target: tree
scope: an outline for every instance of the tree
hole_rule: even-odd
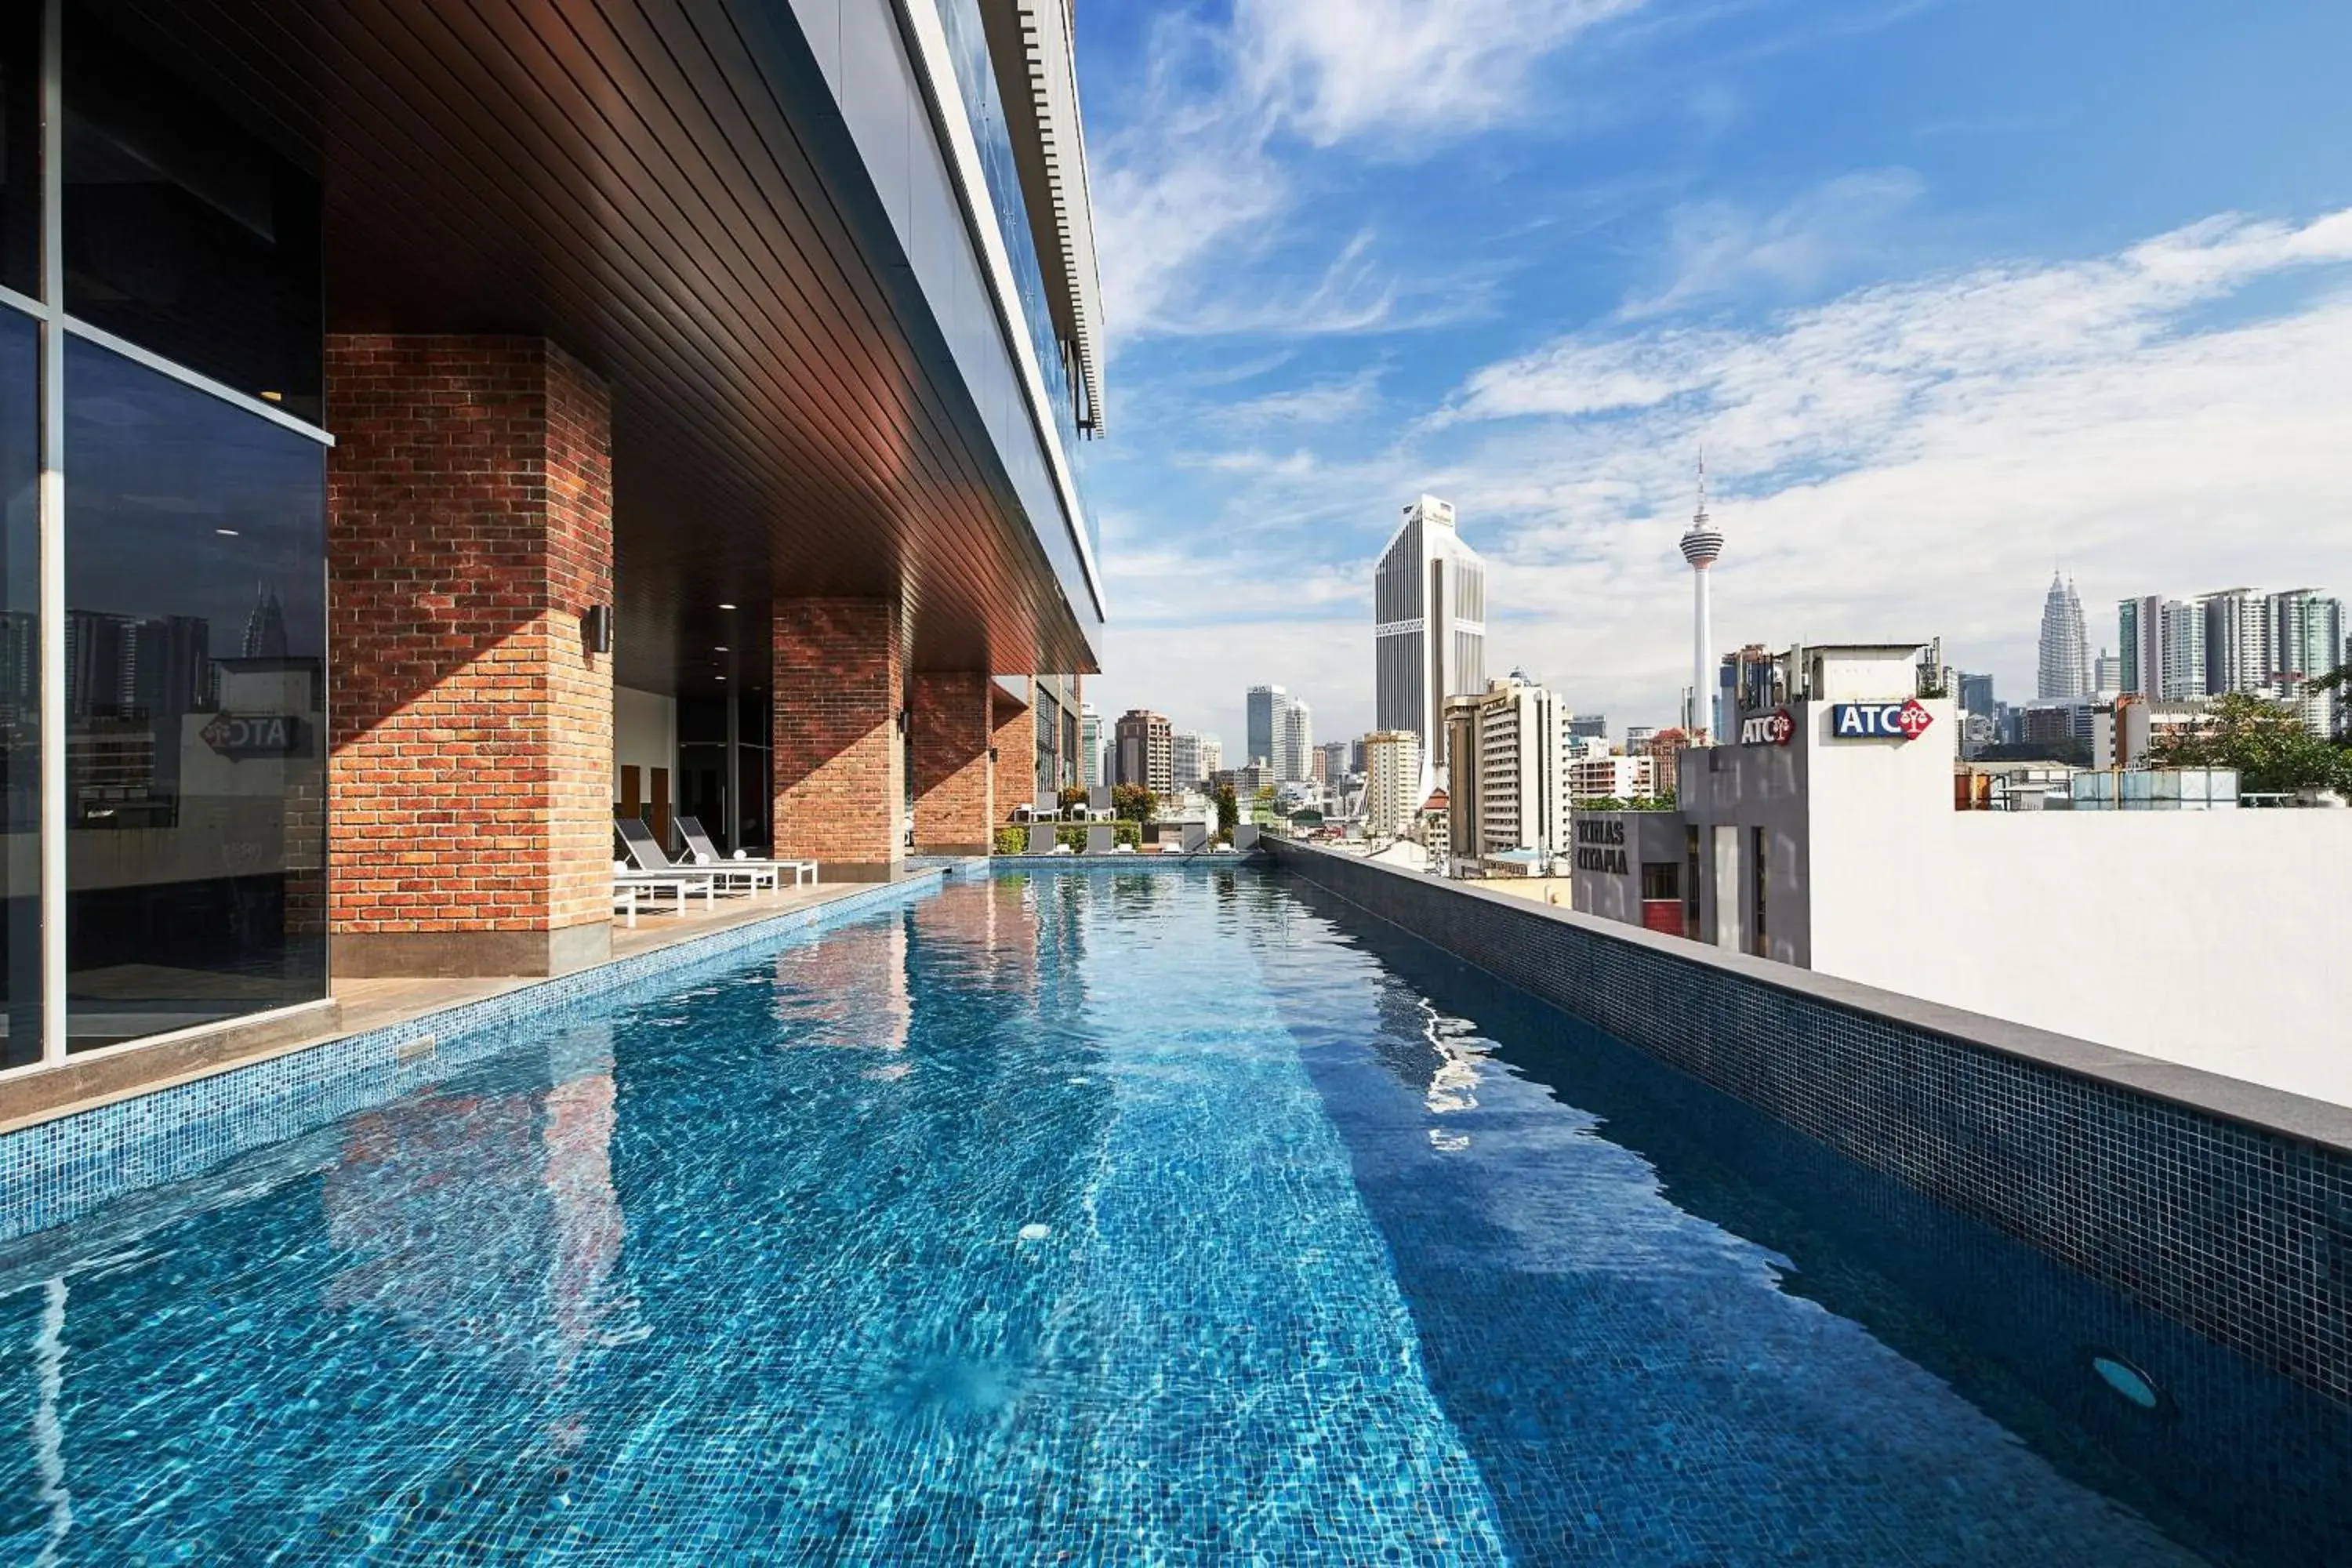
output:
[[[1217,823],[1217,837],[1220,842],[1231,843],[1239,817],[1239,807],[1234,789],[1229,783],[1217,785],[1213,795]]]
[[[1157,795],[1144,784],[1120,784],[1113,786],[1113,813],[1117,818],[1148,824],[1155,819],[1158,804]]]
[[[2352,752],[2311,733],[2291,710],[2250,693],[2229,693],[2219,699],[2209,713],[2210,722],[2194,730],[2158,734],[2149,745],[2148,763],[2160,768],[2231,767],[2239,773],[2241,790],[2254,794],[2291,793],[2308,788],[2352,789]]]
[[[1087,804],[1089,793],[1086,787],[1074,785],[1062,788],[1058,795],[1059,805],[1066,813]]]

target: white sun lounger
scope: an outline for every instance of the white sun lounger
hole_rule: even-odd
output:
[[[780,887],[782,874],[791,873],[796,888],[804,880],[812,886],[818,881],[819,863],[814,859],[794,858],[723,858],[695,816],[680,816],[676,822],[688,850],[688,864],[712,870],[723,878],[750,871],[765,871],[771,887]]]
[[[615,819],[614,826],[634,877],[648,880],[648,885],[664,879],[697,880],[716,890],[733,894],[741,878],[731,882],[719,875],[719,868],[681,864],[672,860],[644,822],[636,819]],[[756,890],[755,882],[740,889],[747,892]]]

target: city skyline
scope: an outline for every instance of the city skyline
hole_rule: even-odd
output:
[[[1093,455],[1113,618],[1102,682],[1109,711],[1149,700],[1181,722],[1238,734],[1235,693],[1269,678],[1311,694],[1326,732],[1360,733],[1374,722],[1362,588],[1401,504],[1423,489],[1453,500],[1512,593],[1490,623],[1494,668],[1524,663],[1581,710],[1666,724],[1689,678],[1688,572],[1674,547],[1691,512],[1690,454],[1706,448],[1711,512],[1735,543],[1711,584],[1719,645],[1929,633],[2019,698],[2033,690],[2037,599],[2056,550],[2093,609],[2164,584],[2197,591],[2246,581],[2352,588],[2352,479],[2336,456],[2346,408],[2339,366],[2352,342],[2352,186],[2321,149],[2352,140],[2352,112],[2315,62],[2352,49],[2352,12],[2181,16],[2125,47],[2067,8],[1905,6],[1849,30],[1785,3],[1670,18],[1656,1],[1582,8],[1536,0],[1399,36],[1307,26],[1320,6],[1095,11],[1080,32],[1123,436]],[[1173,113],[1215,131],[1175,143],[1153,132]],[[2190,79],[2217,95],[2181,115],[2172,85]]]

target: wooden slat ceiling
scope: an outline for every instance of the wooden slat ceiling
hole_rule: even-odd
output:
[[[767,47],[733,15],[734,0],[119,0],[109,16],[293,147],[314,149],[327,188],[329,321],[334,331],[528,331],[551,336],[614,384],[619,678],[653,689],[702,690],[731,666],[737,689],[765,685],[766,604],[772,595],[903,594],[915,668],[1092,671],[1098,627],[1081,585],[1075,613],[1010,489],[814,69]]]

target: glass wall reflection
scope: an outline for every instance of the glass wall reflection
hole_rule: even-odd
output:
[[[76,1050],[315,998],[325,990],[324,449],[313,441],[83,341],[65,349],[68,1047]]]
[[[5,821],[5,903],[0,905],[0,987],[5,987],[5,1019],[0,1019],[0,1068],[38,1060],[41,1050],[39,924],[38,477],[37,328],[30,319],[0,308],[0,821]]]

